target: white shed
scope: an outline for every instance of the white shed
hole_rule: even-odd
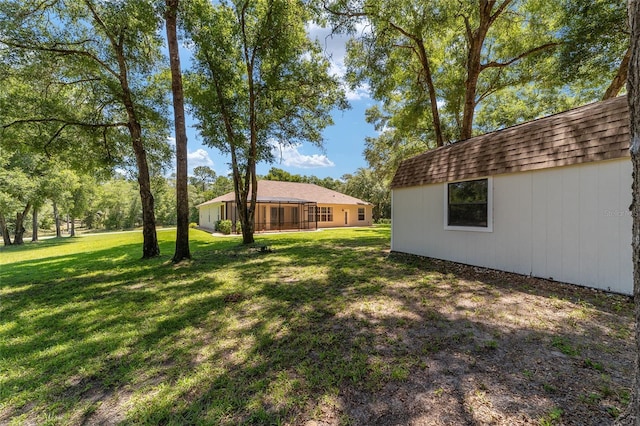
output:
[[[633,290],[631,195],[632,168],[628,150],[629,145],[628,110],[626,96],[585,106],[436,149],[406,160],[400,165],[392,183],[392,251],[408,253],[576,284],[631,295]]]

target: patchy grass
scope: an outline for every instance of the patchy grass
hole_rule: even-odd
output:
[[[236,237],[216,238],[197,230],[191,230],[191,250],[195,260],[171,265],[174,231],[158,231],[163,257],[141,261],[141,234],[136,232],[49,240],[20,247],[0,248],[0,423],[17,424],[311,424],[315,421],[324,424],[599,424],[612,421],[628,401],[632,364],[631,304],[627,298],[523,277],[422,258],[388,253],[389,227],[382,227],[257,236],[258,244],[243,248]]]

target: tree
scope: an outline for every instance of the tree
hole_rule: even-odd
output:
[[[192,184],[195,186],[199,186],[201,191],[206,191],[209,185],[211,185],[216,179],[216,172],[211,168],[207,166],[196,166],[193,170]]]
[[[630,151],[633,168],[632,204],[631,208],[633,220],[632,238],[634,275],[634,295],[635,307],[634,311],[635,323],[635,376],[629,405],[624,417],[620,420],[621,424],[640,426],[640,0],[629,0],[628,7],[630,34],[630,56],[627,86],[630,115]]]
[[[37,162],[30,158],[21,156],[17,153],[5,153],[0,160],[0,192],[0,228],[5,246],[14,244],[18,245],[23,244],[23,237],[25,230],[23,223],[32,206],[32,201],[40,186],[40,175]],[[16,219],[13,223],[14,235],[13,242],[10,237],[9,220],[12,216]]]
[[[96,207],[99,213],[101,225],[110,230],[125,229],[134,227],[140,224],[141,216],[140,200],[136,195],[135,183],[122,177],[117,177],[105,182],[100,185],[96,203]]]
[[[73,88],[76,94],[73,104],[80,111],[90,113],[79,120],[75,117],[64,117],[39,108],[31,117],[10,122],[4,126],[53,124],[59,127],[52,139],[57,139],[68,128],[80,127],[102,136],[103,141],[122,139],[126,131],[135,162],[143,215],[143,259],[160,255],[155,228],[154,201],[150,188],[149,159],[162,161],[168,153],[166,145],[165,121],[160,106],[164,104],[164,87],[152,77],[161,57],[160,50],[161,40],[157,33],[157,24],[153,1],[129,1],[107,2],[86,0],[41,2],[33,0],[5,0],[0,3],[0,43],[11,48],[18,61],[37,69],[40,63],[56,65],[48,70],[59,79],[60,85]],[[157,148],[157,152],[151,152],[151,147]]]
[[[71,229],[70,236],[72,237],[76,235],[75,230],[75,219],[83,218],[90,206],[92,201],[95,196],[95,182],[89,175],[84,175],[82,176],[78,176],[78,183],[72,191],[72,196],[68,210],[71,218]]]
[[[373,204],[373,219],[376,221],[381,218],[390,218],[391,206],[391,199],[389,185],[390,181],[386,181],[380,178],[370,169],[359,168],[353,175],[349,174],[342,177],[344,181],[344,193],[369,202]]]
[[[290,182],[309,183],[313,184],[341,192],[342,190],[343,183],[339,180],[328,177],[322,179],[312,175],[312,176],[293,174],[273,166],[263,178],[264,180],[285,181]]]
[[[304,24],[310,19],[309,10],[303,2],[298,0],[244,0],[222,1],[214,5],[207,0],[191,1],[186,27],[194,43],[195,71],[190,77],[188,98],[200,123],[199,130],[206,144],[230,154],[233,181],[244,244],[253,242],[257,187],[256,164],[261,161],[273,161],[271,151],[273,144],[290,144],[307,141],[318,145],[322,143],[321,129],[332,123],[330,112],[334,107],[347,108],[346,101],[337,78],[329,76],[329,63],[323,56],[318,43],[310,41]]]
[[[177,19],[179,0],[166,0],[165,20],[171,71],[176,148],[176,182],[177,224],[175,252],[172,261],[176,263],[182,260],[191,258],[189,247],[189,215],[187,161],[187,139],[185,123],[184,98],[177,32]]]
[[[565,83],[570,82],[574,85],[580,85],[582,89],[593,93],[593,96],[607,99],[617,96],[625,87],[630,56],[628,20],[626,18],[626,3],[618,0],[566,0],[562,2],[563,11],[561,36],[563,41],[560,51],[560,60],[558,64],[558,74]]]
[[[56,237],[62,237],[60,221],[61,211],[66,213],[70,211],[72,207],[73,194],[78,189],[80,185],[78,176],[71,170],[63,166],[59,163],[54,163],[50,160],[47,169],[42,178],[42,189],[41,194],[43,198],[52,201],[53,207],[56,233]]]
[[[345,24],[345,20],[357,20],[368,27],[348,48],[348,67],[352,84],[369,83],[375,98],[383,101],[385,109],[393,115],[394,127],[412,133],[417,126],[423,134],[433,138],[438,146],[453,141],[472,137],[476,108],[481,102],[508,87],[525,85],[533,81],[539,81],[540,72],[558,44],[556,18],[559,12],[556,2],[533,0],[479,0],[471,2],[432,1],[336,0],[327,7],[336,27]],[[349,30],[355,29],[353,24],[346,24]]]

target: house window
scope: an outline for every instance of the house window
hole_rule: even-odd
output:
[[[317,221],[322,222],[332,222],[333,220],[333,208],[331,207],[316,207],[317,217]]]
[[[358,208],[358,221],[364,221],[365,219],[365,209],[363,208]]]
[[[477,228],[484,230],[491,231],[491,179],[479,179],[476,180],[448,183],[446,187],[446,200],[445,227],[449,229],[468,228]]]
[[[299,223],[299,211],[298,207],[293,207],[291,208],[292,216],[292,222],[294,225],[298,225]]]
[[[315,222],[317,221],[316,212],[316,207],[314,206],[309,206],[308,211],[308,221],[311,222]]]

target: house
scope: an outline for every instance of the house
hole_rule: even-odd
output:
[[[631,202],[632,166],[629,157],[629,118],[626,96],[577,108],[426,152],[402,162],[392,181],[392,251],[408,253],[576,284],[624,294],[632,294],[632,219],[629,209]]]
[[[372,225],[372,205],[367,202],[314,184],[263,180],[258,181],[257,206],[255,217],[255,231],[305,230],[332,227],[367,226]],[[230,192],[199,205],[199,225],[205,228],[214,229],[216,221],[225,220],[232,220],[235,229],[237,214],[235,192]]]

